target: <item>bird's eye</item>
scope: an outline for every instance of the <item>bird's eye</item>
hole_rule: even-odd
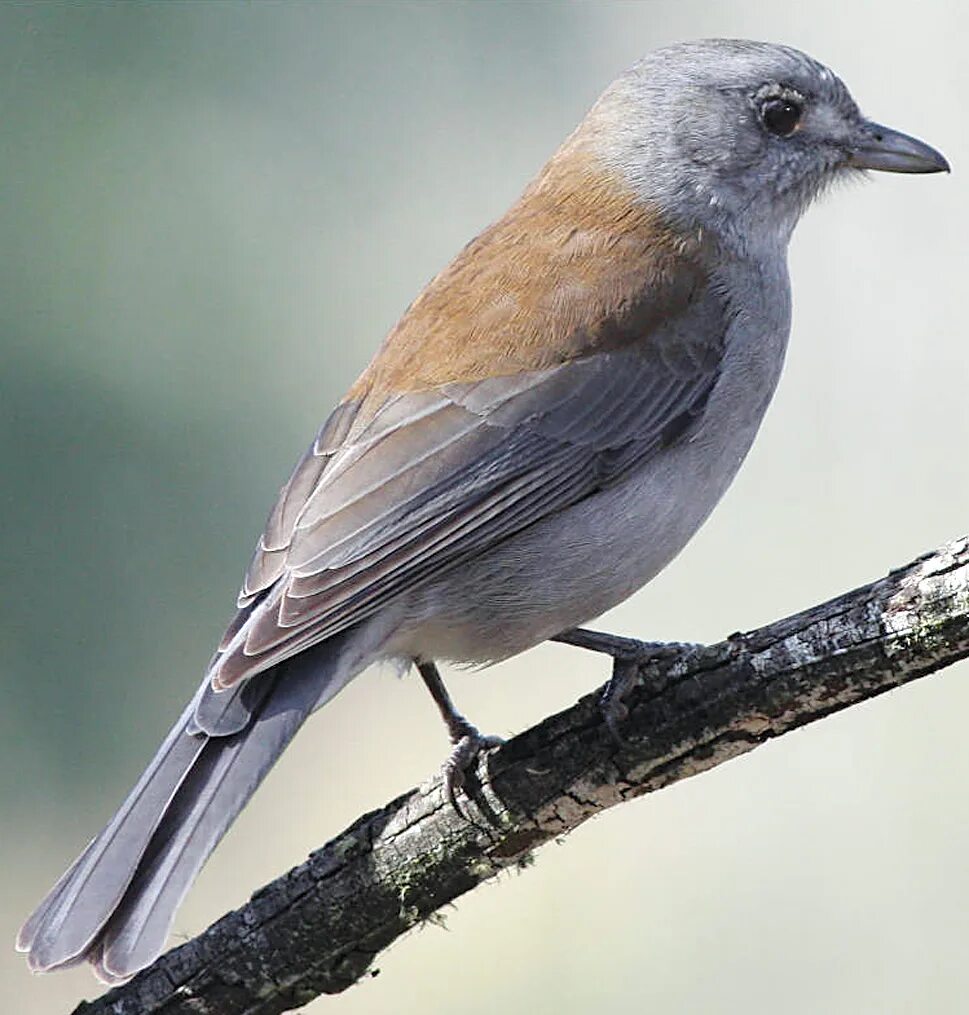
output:
[[[797,129],[802,115],[802,108],[796,102],[782,98],[774,98],[766,100],[761,107],[761,116],[764,124],[768,131],[780,137],[788,137]]]

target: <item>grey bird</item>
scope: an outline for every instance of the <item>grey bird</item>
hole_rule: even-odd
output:
[[[498,741],[481,735],[452,705],[434,663],[491,664],[551,638],[610,651],[615,643],[579,628],[643,586],[676,556],[722,497],[753,441],[781,371],[792,316],[786,250],[794,226],[810,201],[835,180],[868,169],[925,174],[949,169],[943,156],[924,143],[865,119],[842,82],[829,69],[792,48],[747,41],[709,40],[654,51],[613,83],[506,215],[480,234],[422,291],[312,442],[279,495],[243,583],[237,612],[196,693],[121,808],[28,918],[17,941],[33,970],[51,970],[88,960],[105,981],[119,981],[150,963],[163,948],[178,906],[205,860],[304,720],[371,663],[416,664],[447,723],[453,749],[445,768],[452,800],[477,752]],[[603,707],[616,728],[630,674],[620,658]]]

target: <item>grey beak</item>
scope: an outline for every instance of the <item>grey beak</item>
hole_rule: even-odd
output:
[[[847,164],[859,168],[904,173],[930,173],[950,170],[950,166],[942,154],[920,140],[870,121],[865,121],[859,128]]]

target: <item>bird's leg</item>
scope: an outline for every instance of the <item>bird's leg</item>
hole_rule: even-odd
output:
[[[625,742],[619,731],[619,724],[629,716],[624,699],[643,677],[643,671],[649,669],[651,665],[702,648],[701,644],[676,642],[646,642],[575,627],[549,639],[609,655],[613,658],[613,672],[600,699],[600,708],[609,731],[618,745],[625,746]]]
[[[442,770],[448,800],[458,813],[463,813],[457,802],[457,794],[464,784],[467,771],[482,750],[502,745],[505,741],[501,737],[483,735],[455,707],[434,662],[417,659],[415,664],[424,682],[436,704],[447,727],[453,749],[444,764]]]

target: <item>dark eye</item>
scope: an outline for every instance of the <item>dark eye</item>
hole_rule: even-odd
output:
[[[798,104],[790,100],[781,98],[772,98],[764,102],[761,108],[761,116],[765,126],[771,133],[781,137],[787,137],[795,131],[800,121],[802,109]]]

